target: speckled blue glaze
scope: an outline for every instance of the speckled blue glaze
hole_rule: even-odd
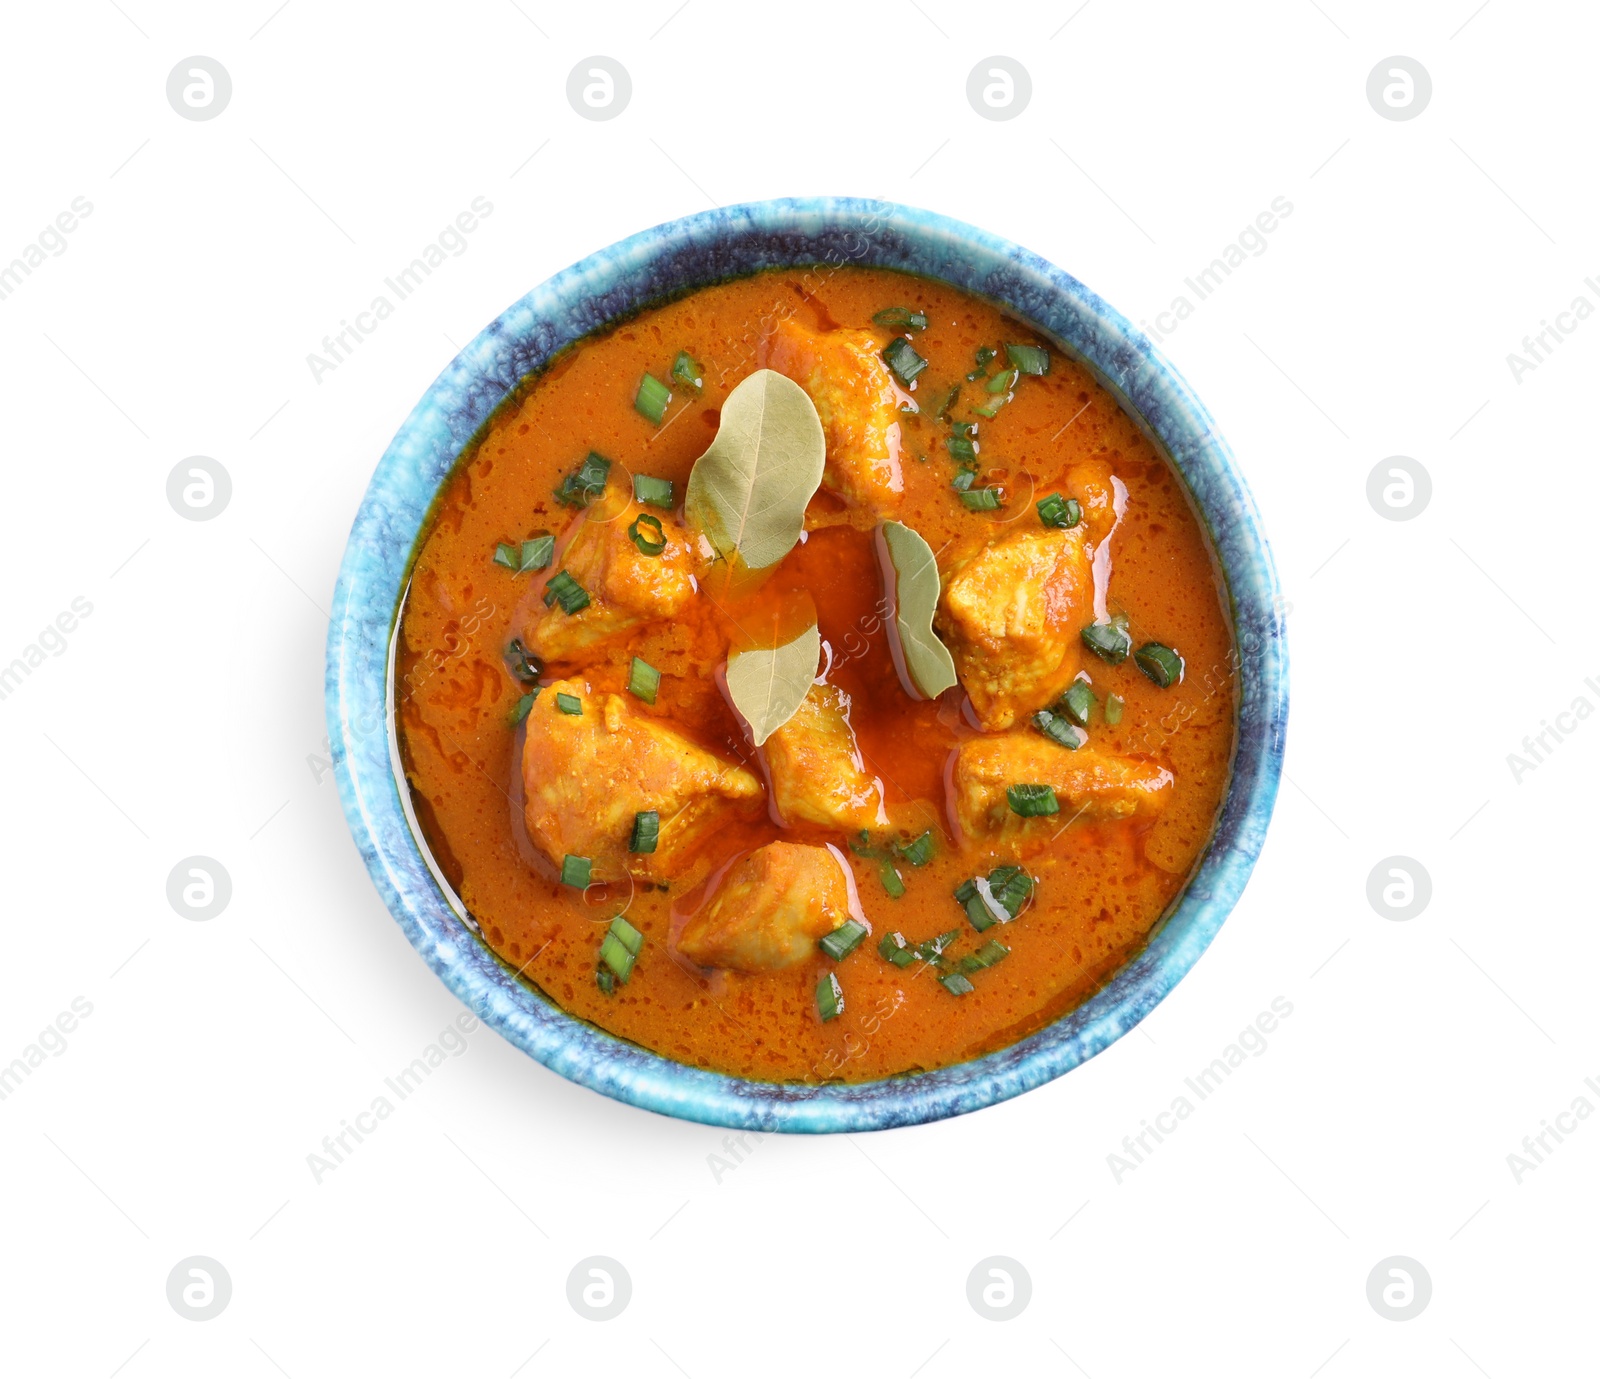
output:
[[[387,906],[428,964],[479,1017],[543,1064],[574,1081],[641,1108],[710,1124],[763,1131],[840,1132],[900,1126],[970,1112],[1036,1087],[1078,1066],[1134,1027],[1192,967],[1238,900],[1262,846],[1277,792],[1287,713],[1287,656],[1274,565],[1255,505],[1206,409],[1146,338],[1079,281],[1015,244],[937,214],[889,203],[821,198],[770,201],[715,210],[645,230],[566,269],[518,301],[474,339],[429,387],[382,457],[356,517],[335,592],[326,666],[327,721],[341,799],[356,843]],[[562,347],[639,308],[699,286],[771,267],[847,263],[914,271],[982,295],[1035,325],[1095,371],[1177,463],[1210,527],[1231,594],[1240,654],[1241,713],[1234,775],[1215,834],[1196,875],[1149,944],[1093,998],[1040,1032],[1001,1052],[950,1068],[852,1086],[805,1087],[748,1081],[684,1066],[629,1044],[569,1015],[515,977],[456,916],[429,871],[404,813],[390,751],[388,650],[411,558],[431,502],[467,441],[522,378]]]

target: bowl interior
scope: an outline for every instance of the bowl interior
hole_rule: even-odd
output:
[[[646,230],[567,268],[514,304],[460,352],[415,407],[381,459],[355,520],[336,588],[327,655],[327,717],[341,799],[358,847],[387,906],[430,966],[480,1018],[555,1072],[610,1096],[658,1112],[739,1129],[818,1132],[883,1128],[960,1114],[1016,1095],[1068,1071],[1127,1032],[1163,998],[1199,957],[1236,902],[1259,853],[1276,796],[1287,711],[1287,657],[1274,565],[1253,501],[1203,405],[1145,337],[1076,279],[1016,245],[943,216],[890,203],[846,199],[775,200],[715,210]],[[852,263],[932,276],[989,299],[1030,323],[1095,372],[1184,476],[1211,535],[1232,602],[1241,700],[1233,777],[1212,839],[1193,877],[1142,950],[1087,1002],[1033,1035],[987,1057],[944,1069],[861,1084],[814,1087],[755,1082],[677,1064],[568,1015],[497,959],[454,911],[413,831],[392,755],[391,643],[413,554],[432,502],[464,447],[520,380],[560,349],[622,316],[694,288],[768,268],[805,266],[819,278]]]

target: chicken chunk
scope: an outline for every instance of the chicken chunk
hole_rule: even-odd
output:
[[[777,814],[785,826],[803,822],[848,831],[881,827],[889,822],[883,807],[883,783],[866,769],[849,719],[850,697],[835,686],[813,684],[795,715],[768,737],[763,748]]]
[[[1104,821],[1155,816],[1168,804],[1174,780],[1171,772],[1152,761],[1111,755],[1084,748],[1075,751],[1064,748],[1035,733],[1021,731],[967,740],[955,750],[950,777],[950,810],[953,824],[968,842],[1008,847],[1014,856],[1023,856],[1047,844],[1069,821]],[[1022,783],[1050,785],[1060,806],[1057,814],[1023,818],[1011,809],[1007,788]]]
[[[753,814],[765,791],[754,774],[701,748],[664,723],[635,713],[620,694],[590,695],[581,681],[563,680],[543,688],[528,713],[523,757],[524,817],[530,840],[558,867],[567,854],[590,859],[594,879],[616,879],[630,871],[642,877],[669,876],[681,868],[698,843],[732,813]],[[636,813],[655,810],[659,815],[659,839],[654,853],[630,854],[629,847]],[[580,712],[563,709],[575,700]]]
[[[585,513],[558,563],[589,596],[589,605],[574,613],[566,613],[559,602],[537,608],[524,637],[530,650],[546,660],[568,660],[645,622],[669,619],[681,611],[693,595],[696,560],[694,538],[668,514],[631,502],[615,517],[605,517],[600,504]],[[659,521],[666,548],[656,556],[645,555],[629,534],[629,527],[642,516],[648,519],[638,528],[648,543],[658,539],[649,518]]]
[[[1053,701],[1076,675],[1081,660],[1080,630],[1093,619],[1093,580],[1081,526],[1066,530],[1029,526],[992,541],[958,562],[946,575],[935,622],[951,651],[956,669],[981,726],[988,731],[1008,728],[1028,713]]]
[[[817,940],[859,914],[847,865],[835,848],[776,841],[760,847],[733,865],[719,884],[713,897],[686,925],[678,940],[678,950],[701,966],[751,973],[771,971],[800,964],[814,952]]]
[[[822,486],[861,511],[865,520],[873,521],[896,510],[903,492],[899,408],[904,398],[880,356],[881,347],[874,333],[860,330],[811,331],[792,320],[785,320],[768,346],[767,366],[797,382],[813,401],[825,433],[827,454]]]

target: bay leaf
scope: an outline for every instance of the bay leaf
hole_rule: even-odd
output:
[[[722,404],[718,434],[690,471],[684,512],[726,560],[737,556],[752,570],[778,563],[800,539],[806,505],[821,483],[825,456],[824,433],[813,402],[799,385],[773,370],[761,369],[739,383]]]
[[[780,646],[733,653],[728,659],[725,677],[730,700],[749,726],[753,744],[760,747],[774,731],[783,726],[797,711],[815,680],[821,648],[819,630],[814,623],[793,640]]]
[[[934,553],[923,537],[911,527],[888,520],[877,529],[877,547],[888,600],[894,608],[894,621],[889,625],[891,651],[902,686],[911,697],[932,699],[958,682],[951,653],[933,630],[932,621],[942,587]]]

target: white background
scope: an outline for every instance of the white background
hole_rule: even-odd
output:
[[[1506,758],[1600,674],[1593,615],[1596,318],[1518,383],[1505,358],[1600,273],[1593,169],[1595,13],[1576,4],[1189,3],[658,5],[215,5],[87,0],[8,12],[0,100],[5,132],[0,264],[82,195],[94,211],[0,307],[7,451],[0,665],[82,596],[94,610],[0,706],[10,924],[0,983],[0,1063],[82,997],[94,1011],[0,1106],[5,1189],[2,1368],[23,1375],[926,1375],[1521,1375],[1592,1371],[1597,1124],[1586,1120],[1518,1183],[1506,1157],[1598,1080],[1592,719],[1517,782]],[[762,1139],[718,1179],[723,1133],[634,1111],[562,1081],[483,1028],[320,1184],[306,1159],[461,1013],[382,908],[349,839],[322,748],[325,615],[349,523],[384,444],[455,349],[528,287],[603,244],[710,204],[816,192],[879,196],[964,218],[1034,249],[1146,320],[1279,195],[1293,215],[1163,346],[1212,409],[1262,507],[1290,605],[1293,705],[1284,791],[1256,877],[1209,953],[1143,1028],[1052,1086],[962,1120],[873,1136]],[[456,256],[320,384],[305,358],[478,195],[495,208]],[[1294,1005],[1266,1046],[1120,1183],[1106,1160],[1278,996]],[[567,72],[596,52],[627,66],[634,97],[616,120],[582,121],[565,100]],[[992,53],[1026,64],[1034,96],[1014,121],[982,121],[965,100],[968,71]],[[229,470],[233,500],[216,521],[181,521],[165,498],[168,471],[198,453]],[[167,873],[192,853],[218,858],[234,883],[224,914],[193,923],[167,904]],[[226,66],[234,95],[218,119],[181,120],[164,95],[169,70],[194,53]],[[1416,120],[1380,119],[1365,97],[1368,71],[1394,53],[1425,65],[1434,95]],[[1433,501],[1415,521],[1384,521],[1365,497],[1368,472],[1397,453],[1429,470]],[[591,1322],[567,1303],[568,1271],[591,1254],[622,1262],[634,1296],[615,1322]],[[220,1260],[234,1284],[229,1307],[202,1324],[168,1306],[166,1276],[191,1254]],[[991,1254],[1019,1261],[1034,1291],[1018,1319],[996,1324],[967,1305],[967,1274]],[[1365,898],[1373,865],[1401,853],[1427,868],[1433,900],[1410,922],[1388,921]],[[1398,1323],[1368,1304],[1367,1275],[1391,1254],[1419,1260],[1434,1286],[1425,1312]]]

